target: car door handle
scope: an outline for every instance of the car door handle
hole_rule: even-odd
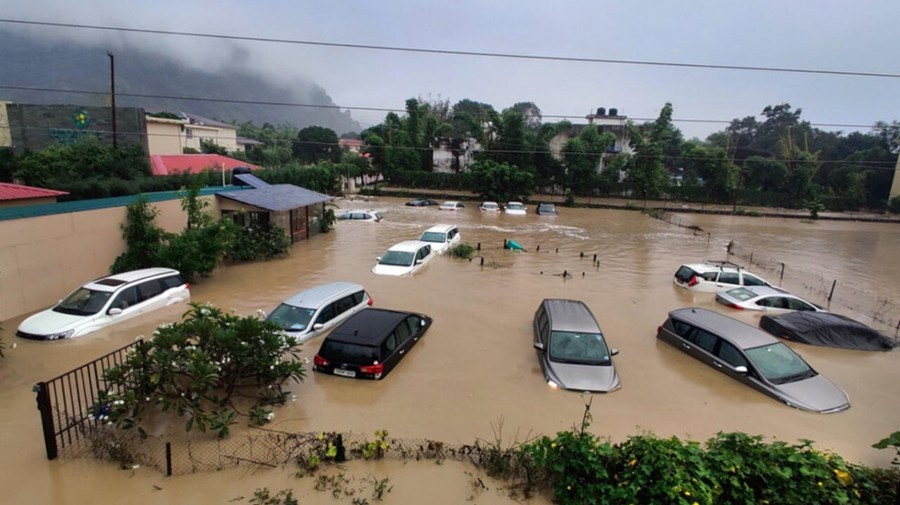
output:
[[[399,352],[400,355],[403,355],[405,353],[405,349],[401,349]]]
[[[682,347],[684,347],[686,349],[691,349],[691,346],[687,344],[682,343]]]
[[[717,368],[721,368],[724,366],[720,363],[715,361],[713,363]]]

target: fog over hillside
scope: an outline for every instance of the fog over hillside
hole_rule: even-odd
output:
[[[312,82],[301,80],[271,82],[246,62],[247,55],[242,56],[239,49],[224,47],[216,59],[207,66],[183,64],[184,58],[166,56],[124,43],[101,45],[54,38],[39,38],[14,30],[0,30],[4,48],[1,55],[0,101],[39,104],[109,105],[110,70],[107,50],[115,54],[116,106],[142,107],[154,111],[187,112],[226,122],[252,121],[256,124],[289,124],[300,128],[311,125],[328,127],[339,133],[361,130],[360,124],[351,117],[349,112],[333,108],[263,105],[252,103],[229,103],[228,100],[247,102],[265,102],[335,106],[325,89]],[[43,89],[102,92],[98,94],[10,89],[17,86]],[[151,95],[165,98],[125,96],[128,94]],[[191,44],[186,42],[183,50],[190,51]],[[184,100],[184,96],[203,100]]]

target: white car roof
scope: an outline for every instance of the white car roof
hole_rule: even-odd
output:
[[[415,252],[419,250],[423,245],[431,245],[430,243],[416,240],[410,240],[406,241],[400,242],[392,246],[387,250],[392,251],[396,251]]]
[[[345,209],[347,210],[342,210],[341,209],[340,214],[349,213],[373,213],[378,212],[372,209]]]
[[[149,268],[120,273],[95,279],[84,285],[85,288],[100,291],[114,291],[127,284],[144,279],[164,275],[178,275],[179,271],[168,268],[154,267]]]
[[[777,295],[782,296],[786,295],[797,298],[796,296],[783,289],[776,287],[748,285],[750,286],[741,286],[734,289],[742,289],[747,290],[751,292],[757,296],[762,296]]]
[[[438,224],[432,226],[425,231],[425,233],[430,232],[435,232],[446,233],[457,227],[455,225],[445,224]]]
[[[441,205],[452,205],[460,203],[457,201],[446,201]]]
[[[723,270],[728,271],[732,271],[747,270],[739,265],[730,262],[710,261],[706,261],[702,263],[695,263],[682,265],[698,272],[706,272]]]
[[[283,302],[287,305],[298,307],[314,308],[326,302],[332,298],[362,290],[364,289],[362,285],[350,282],[341,281],[317,286],[297,293]]]

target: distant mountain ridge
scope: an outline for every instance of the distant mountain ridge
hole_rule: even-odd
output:
[[[325,90],[313,83],[301,81],[292,89],[267,82],[260,75],[251,75],[243,71],[213,74],[189,68],[173,60],[130,48],[115,48],[116,106],[141,107],[153,111],[187,112],[229,123],[250,121],[259,126],[268,123],[275,125],[287,124],[301,128],[314,125],[330,128],[339,134],[361,130],[361,125],[346,112],[333,108],[274,105],[259,105],[255,103],[231,103],[227,101],[286,103],[331,106],[335,105]],[[55,90],[108,91],[110,86],[109,61],[105,48],[32,38],[15,32],[0,30],[4,48],[0,55],[0,86],[17,86]],[[0,101],[37,104],[108,105],[108,95],[0,88]],[[122,93],[168,97],[160,98],[121,95]],[[202,100],[185,100],[174,97],[193,97]]]

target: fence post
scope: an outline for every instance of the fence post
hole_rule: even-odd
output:
[[[828,301],[831,302],[832,298],[836,285],[836,278],[833,282],[830,293],[828,297]]]
[[[48,460],[54,460],[58,455],[58,448],[54,428],[52,406],[48,387],[46,382],[40,382],[33,385],[33,390],[36,394],[37,407],[40,412],[46,452]]]
[[[785,267],[785,263],[781,262],[780,264],[781,266],[781,270],[780,274],[779,285],[781,285],[783,280],[784,273]]]
[[[166,442],[165,447],[166,469],[166,476],[172,476],[172,459],[171,442]]]

